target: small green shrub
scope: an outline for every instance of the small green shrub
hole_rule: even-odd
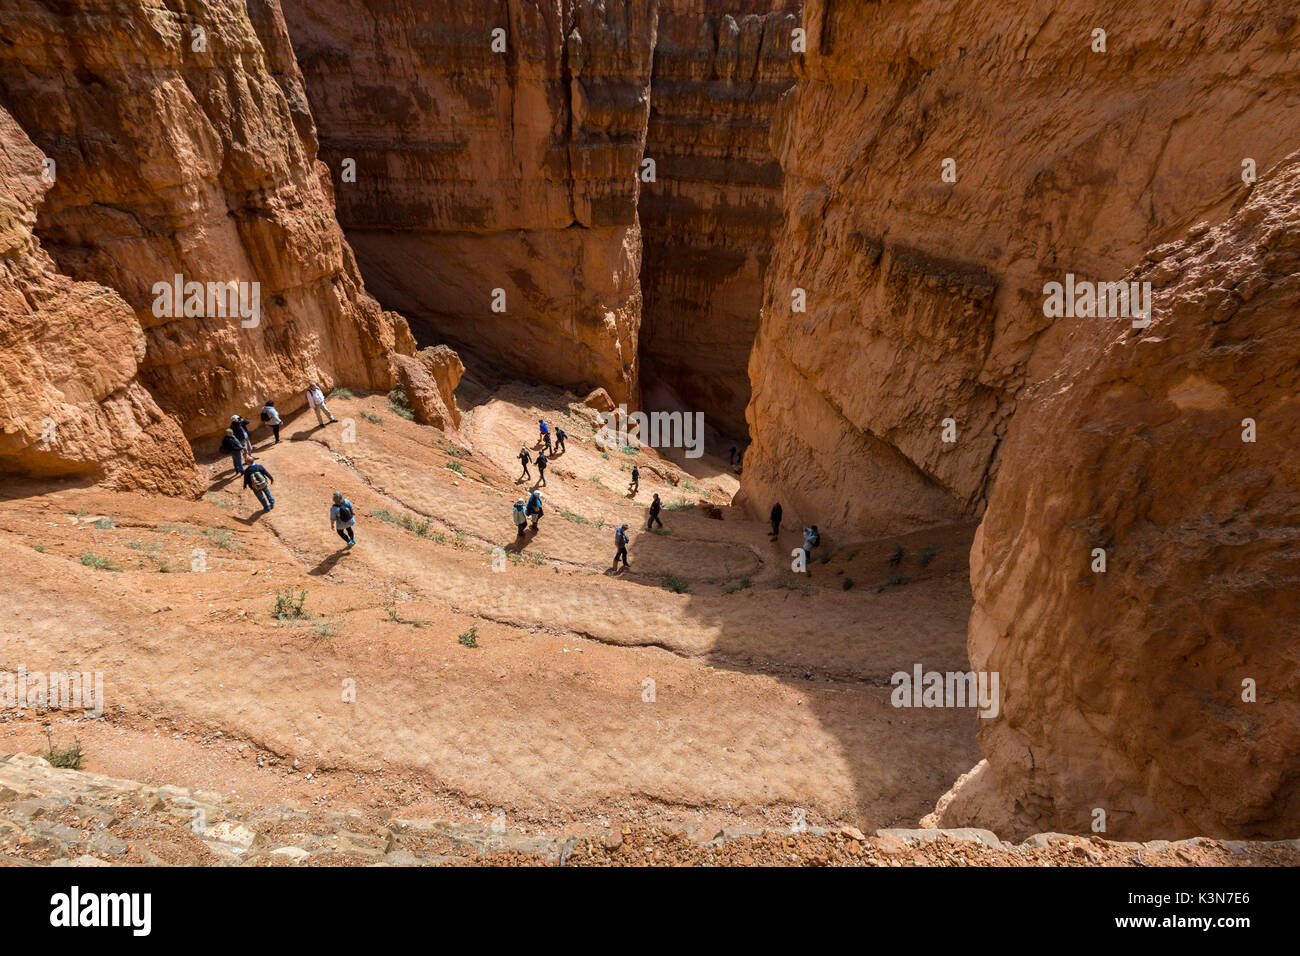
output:
[[[96,555],[90,552],[86,552],[81,555],[80,562],[84,566],[91,567],[98,570],[119,571],[123,569],[109,558]]]
[[[663,583],[664,587],[675,593],[688,593],[688,583],[683,579],[674,575],[669,574],[663,576]]]
[[[341,387],[333,390],[329,396],[332,399],[338,399],[345,400],[352,399],[355,395],[347,388]]]
[[[742,578],[737,582],[724,588],[724,593],[731,594],[752,587],[752,580],[747,576]]]
[[[458,641],[461,645],[472,648],[478,648],[477,633],[477,625],[474,625],[467,631],[458,636]]]
[[[448,470],[450,470],[459,475],[464,475],[463,469],[459,461],[451,461],[446,466]]]
[[[382,417],[368,411],[361,411],[360,416],[365,420],[374,424],[382,424]]]
[[[295,598],[292,588],[288,588],[283,591],[277,592],[275,606],[273,613],[280,621],[297,620],[307,617],[304,607],[307,591],[303,588]]]
[[[73,744],[66,748],[59,748],[54,745],[51,732],[47,730],[45,734],[47,739],[47,750],[41,755],[53,766],[59,768],[80,769],[84,754],[84,749],[79,740],[75,737]]]

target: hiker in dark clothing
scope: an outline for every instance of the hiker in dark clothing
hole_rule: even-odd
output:
[[[528,466],[531,460],[529,453],[526,447],[522,447],[518,457],[521,462],[523,469],[523,473],[520,480],[532,478]]]
[[[274,400],[267,400],[260,412],[261,421],[272,429],[275,444],[280,443],[280,428],[283,423],[274,404]]]
[[[274,480],[268,470],[260,464],[256,463],[250,458],[250,463],[244,473],[243,484],[244,488],[252,490],[255,496],[265,511],[273,510],[275,500],[270,492],[270,485]]]
[[[355,534],[353,530],[355,523],[355,514],[354,509],[350,501],[337,492],[333,492],[333,504],[330,510],[330,519],[333,527],[345,543],[347,548],[351,548],[355,543]]]
[[[629,487],[629,492],[634,496],[639,490],[639,481],[640,475],[638,467],[634,465],[631,474],[631,481]]]
[[[548,461],[544,452],[541,452],[535,460],[539,474],[539,485],[546,486],[545,471]]]
[[[512,517],[517,528],[517,537],[523,537],[526,531],[528,522],[526,508],[526,503],[524,498],[519,498],[512,508]]]
[[[233,430],[228,428],[225,433],[220,446],[221,451],[231,455],[235,475],[243,474],[244,469],[242,465],[244,449],[243,443],[235,436]]]
[[[615,539],[616,548],[617,548],[613,566],[616,571],[621,557],[625,569],[629,568],[627,557],[627,552],[628,538],[626,532],[626,525],[621,525],[616,528]]]
[[[772,528],[771,537],[776,538],[779,534],[782,517],[782,506],[778,501],[771,510],[770,519]]]
[[[654,493],[652,502],[649,507],[649,518],[647,523],[646,530],[650,530],[655,523],[658,523],[659,527],[663,529],[663,524],[659,516],[662,505],[658,494]]]
[[[534,491],[529,498],[526,508],[526,514],[532,517],[531,529],[537,532],[540,519],[544,514],[542,503],[542,494],[538,491]]]
[[[560,454],[565,452],[565,444],[567,436],[563,429],[557,427],[556,434],[556,440],[557,444],[556,449],[556,454]]]
[[[251,456],[252,450],[251,440],[248,432],[249,420],[237,415],[232,415],[230,427],[234,435],[241,443],[245,452]]]

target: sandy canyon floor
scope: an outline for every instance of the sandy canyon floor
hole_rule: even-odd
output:
[[[966,670],[969,525],[862,541],[826,541],[809,577],[789,572],[799,522],[818,518],[788,513],[780,541],[728,506],[738,480],[721,457],[669,462],[650,450],[597,449],[592,412],[557,390],[507,385],[472,404],[458,439],[404,419],[379,395],[332,399],[334,415],[355,422],[355,440],[306,413],[286,422],[279,446],[259,429],[256,455],[275,477],[276,508],[264,514],[224,458],[207,460],[210,490],[197,502],[63,486],[11,485],[0,505],[0,552],[7,602],[0,671],[102,671],[106,708],[100,720],[65,711],[31,710],[0,715],[0,751],[36,753],[79,737],[88,770],[130,779],[199,788],[241,801],[429,815],[474,822],[501,817],[513,830],[538,831],[579,825],[662,824],[785,826],[803,816],[810,825],[911,826],[978,757],[973,710],[893,708],[889,678],[898,669]],[[538,417],[560,424],[572,437],[548,472],[545,515],[538,534],[516,542],[509,507],[532,483],[517,482],[519,445],[535,448]],[[358,508],[357,547],[344,552],[327,519],[333,490],[344,492]],[[631,525],[630,571],[611,574],[613,528]],[[668,506],[663,535],[644,531],[646,507],[656,491]],[[301,618],[276,615],[277,595],[306,592]],[[640,493],[627,494],[631,464],[641,466]],[[476,648],[458,640],[475,628]]]

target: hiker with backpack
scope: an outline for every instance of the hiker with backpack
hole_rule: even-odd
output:
[[[819,531],[816,525],[803,529],[803,543],[802,547],[804,554],[805,571],[810,574],[811,560],[811,554],[813,549],[819,546],[820,542],[820,536]]]
[[[306,390],[307,403],[314,411],[320,426],[337,421],[328,408],[324,396],[316,382],[310,382]],[[324,419],[328,416],[328,422]]]
[[[613,569],[617,571],[620,558],[622,559],[624,570],[629,567],[627,556],[627,546],[629,542],[626,532],[626,525],[619,525],[616,529],[615,533],[616,555],[614,560]]]
[[[522,537],[526,534],[528,520],[527,515],[525,499],[521,497],[515,503],[512,510],[512,516],[517,529],[517,537]]]
[[[355,543],[355,534],[353,530],[355,523],[355,513],[352,503],[338,492],[333,492],[333,504],[330,510],[330,519],[333,527],[344,542],[347,548],[351,548]]]
[[[280,444],[280,428],[283,423],[274,404],[273,400],[268,399],[260,411],[260,415],[261,421],[273,430],[274,444]]]
[[[231,455],[233,468],[236,475],[242,475],[244,470],[243,465],[244,446],[235,435],[231,428],[227,428],[220,446],[220,450]]]
[[[770,514],[770,520],[772,529],[770,537],[774,539],[778,537],[783,513],[781,504],[779,502],[774,504]]]
[[[659,515],[662,507],[659,495],[655,493],[652,501],[649,507],[649,516],[646,528],[648,532],[656,522],[659,527],[664,528]]]
[[[266,512],[273,509],[275,501],[270,491],[270,486],[274,479],[266,468],[250,457],[249,463],[244,472],[243,484],[244,488],[252,490],[255,496]]]
[[[252,445],[248,430],[248,426],[251,424],[249,420],[238,415],[231,415],[231,421],[230,428],[233,433],[235,438],[239,440],[246,454],[251,457],[252,451]]]
[[[540,452],[534,462],[537,466],[539,474],[539,485],[546,486],[545,471],[547,466],[548,460],[544,452]]]
[[[634,465],[631,472],[631,480],[629,486],[629,493],[634,496],[639,492],[639,481],[640,477],[639,468],[635,465]]]
[[[531,530],[535,532],[538,530],[540,518],[544,515],[542,503],[542,495],[540,491],[533,491],[529,498],[526,506],[525,513],[532,518]]]
[[[567,437],[567,435],[562,428],[557,427],[556,432],[556,455],[561,454],[565,452],[565,444]]]
[[[522,477],[516,481],[530,479],[531,477],[528,466],[532,459],[526,447],[522,447],[518,457],[521,462],[523,470]]]
[[[544,420],[539,420],[539,427],[540,439],[548,453],[551,451],[551,437],[549,429]]]

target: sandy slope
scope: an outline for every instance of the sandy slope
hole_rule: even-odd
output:
[[[258,453],[275,478],[277,508],[263,515],[220,458],[210,461],[212,488],[201,503],[81,488],[13,487],[0,508],[0,563],[6,567],[9,624],[0,638],[0,670],[102,670],[108,704],[106,719],[69,726],[67,713],[51,718],[57,739],[82,736],[90,769],[258,797],[398,808],[433,802],[449,814],[500,805],[514,821],[689,818],[772,822],[803,808],[810,820],[874,826],[915,822],[977,757],[972,711],[894,709],[888,703],[890,673],[911,668],[965,669],[964,636],[970,601],[965,562],[970,528],[946,528],[904,539],[824,543],[835,556],[803,580],[788,573],[797,515],[778,543],[724,507],[719,521],[699,509],[664,512],[668,535],[644,532],[645,507],[655,490],[668,502],[727,502],[737,483],[722,461],[691,462],[691,477],[652,453],[598,452],[589,420],[558,391],[510,386],[471,410],[459,441],[391,413],[383,396],[333,400],[334,414],[355,424],[355,439],[300,415]],[[518,445],[534,446],[539,409],[573,436],[548,472],[546,516],[537,535],[517,543],[508,510],[525,485],[516,483]],[[358,506],[358,546],[345,554],[327,522],[330,491],[338,489]],[[38,714],[0,717],[0,748],[33,751],[42,740]],[[611,575],[613,526],[632,525],[632,571]],[[304,620],[277,621],[276,593],[307,590]],[[642,464],[641,494],[625,494],[631,461]],[[429,521],[422,535],[373,513]],[[121,572],[82,565],[86,552],[116,562]],[[896,569],[885,558],[901,543],[905,557]],[[190,571],[196,548],[204,552],[206,571]],[[342,700],[344,681],[355,681],[356,702]],[[477,649],[457,641],[477,626]],[[917,557],[927,544],[937,555],[923,567]],[[665,586],[671,573],[687,593]],[[908,580],[884,587],[890,573]]]

